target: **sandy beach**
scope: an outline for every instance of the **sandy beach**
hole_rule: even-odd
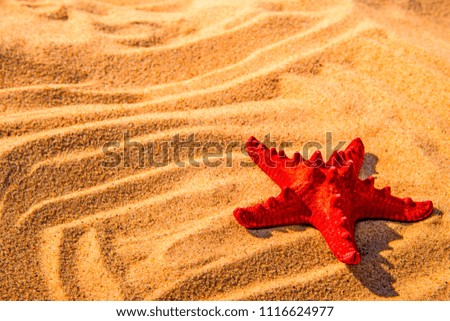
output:
[[[450,2],[443,0],[321,0],[317,1],[183,0],[20,1],[0,0],[0,300],[450,300]],[[232,210],[259,203],[279,193],[279,187],[255,165],[239,148],[251,135],[263,140],[267,135],[278,145],[287,141],[286,155],[304,151],[310,142],[345,146],[357,136],[365,143],[366,155],[360,177],[374,176],[377,189],[389,185],[393,195],[418,201],[433,200],[434,211],[426,220],[410,223],[379,220],[360,221],[356,226],[356,242],[362,258],[358,265],[345,265],[335,258],[318,230],[306,224],[249,231],[236,222]],[[177,139],[185,142],[191,137],[200,147],[192,151],[183,148],[179,153],[170,148]],[[206,160],[204,150],[212,153]]]

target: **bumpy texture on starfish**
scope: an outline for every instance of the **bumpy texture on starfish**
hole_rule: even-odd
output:
[[[253,160],[282,190],[278,196],[269,198],[264,204],[259,204],[246,208],[237,208],[233,213],[237,221],[246,228],[259,228],[299,224],[310,224],[317,228],[322,234],[336,258],[345,264],[356,264],[360,262],[360,255],[357,250],[354,235],[354,227],[357,220],[362,219],[386,219],[400,221],[416,221],[426,218],[432,213],[433,205],[431,201],[415,202],[408,198],[398,198],[391,195],[390,187],[386,186],[381,190],[374,187],[374,178],[370,177],[364,180],[359,180],[358,175],[364,159],[364,146],[360,138],[354,139],[344,151],[336,151],[325,163],[320,152],[316,151],[309,160],[304,160],[298,152],[294,154],[292,159],[287,157],[281,149],[278,153],[274,148],[269,149],[252,136],[247,142],[246,147],[249,155]]]

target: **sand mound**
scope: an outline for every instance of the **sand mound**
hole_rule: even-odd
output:
[[[264,299],[303,300],[450,299],[450,223],[449,125],[450,77],[450,6],[447,1],[403,0],[393,1],[180,1],[5,1],[0,1],[0,197],[0,298],[11,300],[168,300],[204,300]],[[257,167],[242,167],[240,161],[249,161],[235,145],[232,157],[213,158],[220,166],[207,166],[199,150],[190,155],[183,151],[179,161],[196,160],[200,166],[178,166],[171,153],[166,166],[157,166],[147,158],[139,159],[136,146],[131,151],[128,164],[123,156],[118,167],[105,167],[104,143],[120,142],[117,152],[124,153],[124,139],[141,143],[146,152],[153,146],[156,158],[164,156],[164,143],[179,135],[183,140],[194,134],[197,142],[243,143],[251,134],[261,139],[268,133],[275,142],[292,142],[287,151],[288,155],[312,140],[325,145],[326,133],[332,133],[334,144],[361,136],[368,152],[361,176],[375,175],[377,188],[390,184],[394,195],[421,200],[431,199],[436,206],[431,218],[415,223],[368,221],[357,223],[357,243],[363,258],[359,265],[350,267],[336,261],[318,231],[305,225],[248,232],[236,223],[232,215],[233,208],[259,203],[279,190]]]

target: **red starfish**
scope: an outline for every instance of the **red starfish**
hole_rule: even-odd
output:
[[[246,145],[249,156],[282,190],[276,198],[271,197],[264,203],[245,208],[236,208],[233,213],[237,221],[246,228],[259,228],[298,224],[310,224],[317,228],[322,234],[336,258],[345,264],[356,264],[360,262],[360,255],[357,250],[354,235],[354,227],[357,220],[364,219],[387,219],[401,221],[415,221],[423,219],[430,215],[433,209],[432,201],[415,202],[408,198],[398,198],[391,195],[389,185],[380,190],[374,187],[374,178],[370,177],[364,180],[357,178],[363,162],[364,152],[364,146],[360,138],[354,139],[344,151],[335,151],[328,161],[324,162],[321,153],[317,150],[309,160],[304,160],[297,151],[290,160],[281,149],[278,153],[275,148],[269,149],[255,138],[250,137]]]

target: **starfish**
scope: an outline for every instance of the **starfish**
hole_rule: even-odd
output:
[[[333,153],[328,161],[324,161],[319,150],[315,151],[309,160],[304,159],[297,151],[292,158],[288,158],[282,149],[277,153],[275,148],[269,149],[255,138],[251,136],[246,144],[247,152],[252,159],[283,191],[276,197],[271,197],[264,203],[245,208],[238,208],[234,210],[234,216],[239,223],[249,229],[301,224],[310,224],[320,231],[332,252],[338,260],[346,264],[358,264],[360,259],[355,240],[354,233],[356,221],[363,219],[386,219],[398,221],[416,221],[426,218],[432,213],[433,205],[431,201],[415,202],[410,198],[399,198],[391,195],[391,191],[389,185],[381,189],[374,188],[374,178],[371,176],[363,180],[357,178],[363,162],[364,154],[364,146],[360,138],[354,139],[344,151],[340,150]]]

